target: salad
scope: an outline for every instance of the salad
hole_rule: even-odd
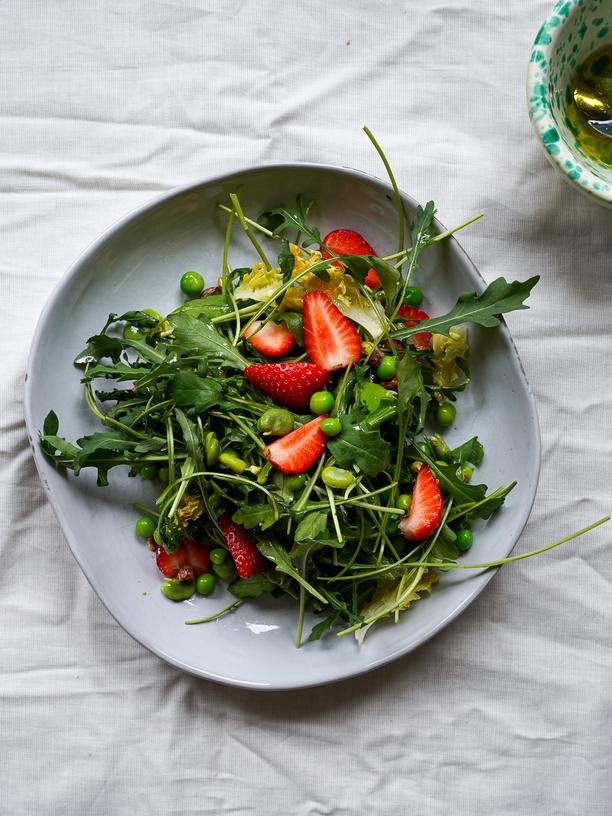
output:
[[[411,605],[434,589],[441,570],[495,566],[530,554],[474,566],[462,562],[477,533],[471,526],[499,511],[516,482],[489,490],[476,476],[486,450],[477,436],[451,448],[443,437],[461,411],[461,393],[470,383],[468,323],[495,329],[502,314],[522,308],[538,277],[517,283],[498,278],[481,293],[463,293],[449,313],[434,316],[423,309],[427,294],[413,282],[422,252],[456,230],[435,234],[433,202],[418,210],[405,241],[406,220],[399,192],[382,151],[367,131],[387,167],[396,196],[399,230],[397,252],[382,258],[366,236],[340,226],[323,237],[311,216],[316,204],[302,200],[247,218],[236,193],[218,206],[228,214],[224,247],[215,284],[206,289],[201,273],[189,271],[179,279],[186,301],[165,317],[149,307],[112,315],[77,357],[88,406],[105,428],[71,443],[59,435],[58,416],[49,412],[39,441],[45,454],[76,476],[85,468],[96,468],[98,485],[107,486],[111,468],[128,467],[130,476],[155,481],[160,491],[154,508],[137,505],[136,533],[147,540],[162,578],[161,590],[170,603],[214,593],[216,582],[223,581],[233,598],[228,607],[202,600],[202,617],[186,623],[206,623],[261,595],[290,596],[297,608],[296,645],[315,640],[331,629],[342,635],[354,633],[360,643],[375,622],[397,618]],[[231,266],[232,230],[243,229],[253,246],[253,263],[247,267]],[[303,631],[307,608],[320,616],[309,633]]]

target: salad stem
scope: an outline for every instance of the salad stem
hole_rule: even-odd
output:
[[[242,604],[242,599],[237,599],[219,611],[205,618],[195,619],[185,621],[185,625],[195,625],[210,622],[219,618]]]
[[[240,221],[242,227],[265,266],[268,271],[272,268],[271,264],[261,246],[250,229],[242,210],[238,197],[235,193],[231,193],[230,198]]]
[[[405,237],[405,214],[401,195],[394,175],[386,156],[380,145],[368,127],[364,125],[363,130],[369,139],[379,155],[384,165],[394,192],[396,207],[399,219],[398,238],[398,253],[404,249]]]

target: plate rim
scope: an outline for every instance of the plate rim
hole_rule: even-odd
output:
[[[71,552],[84,576],[108,613],[131,638],[150,652],[172,666],[196,677],[232,687],[263,691],[285,691],[316,687],[345,680],[368,673],[414,651],[432,638],[461,614],[484,589],[497,573],[500,567],[473,573],[478,583],[451,612],[414,642],[403,646],[360,667],[326,673],[317,680],[263,683],[215,674],[168,654],[154,644],[151,639],[135,632],[130,620],[119,620],[110,607],[104,594],[97,586],[80,559],[78,546],[74,545],[63,522],[64,514],[45,475],[45,468],[51,467],[41,452],[36,440],[39,429],[34,426],[32,402],[32,368],[41,344],[48,317],[82,267],[106,241],[148,211],[165,202],[201,187],[229,181],[234,177],[269,170],[309,169],[340,174],[376,183],[387,194],[394,192],[389,182],[373,174],[347,166],[313,162],[292,161],[288,162],[269,162],[246,165],[232,171],[209,175],[159,193],[113,222],[81,252],[56,282],[39,315],[32,337],[26,367],[24,389],[24,411],[27,433],[38,475]],[[532,417],[535,443],[533,485],[530,500],[524,505],[515,537],[508,549],[507,556],[513,551],[524,530],[530,516],[536,497],[541,467],[541,432],[536,401],[513,338],[503,317],[497,330],[504,334],[512,350],[512,363],[524,385]],[[482,290],[487,283],[473,261],[455,236],[451,235],[448,239],[460,252]],[[415,207],[420,203],[400,188],[401,198]],[[443,231],[447,228],[435,217],[435,227]]]

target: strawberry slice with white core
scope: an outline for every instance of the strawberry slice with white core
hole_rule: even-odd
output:
[[[362,351],[361,341],[353,324],[332,302],[328,295],[320,291],[306,293],[303,303],[304,346],[311,361],[327,371],[332,371],[343,368],[360,358]]]
[[[410,541],[421,541],[427,538],[435,532],[441,520],[443,511],[443,501],[441,492],[432,471],[425,464],[418,472],[415,483],[408,517],[399,522],[399,527],[406,539]]]
[[[285,474],[297,475],[309,469],[322,454],[328,437],[319,428],[321,421],[328,416],[325,414],[318,417],[275,441],[264,449],[264,455],[272,465]]]
[[[254,321],[248,328],[243,331],[242,336],[256,349],[262,354],[270,358],[280,357],[286,354],[292,349],[295,344],[295,337],[283,323],[275,323],[272,321],[265,322],[261,321]]]
[[[375,256],[376,252],[360,233],[347,229],[339,229],[331,231],[324,239],[323,244],[338,255],[346,254]],[[375,270],[371,268],[366,275],[364,282],[368,287],[374,290],[380,286],[380,280]],[[331,258],[333,256],[322,246],[321,251],[323,259]],[[336,262],[335,266],[342,266]]]

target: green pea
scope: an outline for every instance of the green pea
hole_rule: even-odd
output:
[[[386,354],[382,359],[376,370],[377,378],[383,381],[389,381],[395,376],[397,363],[395,357]]]
[[[151,480],[155,478],[158,474],[158,469],[156,465],[152,463],[144,463],[140,468],[140,475],[142,480]]]
[[[260,416],[257,422],[257,427],[259,431],[267,435],[278,436],[284,436],[293,430],[294,426],[294,416],[289,410],[281,408],[269,408],[265,413]]]
[[[397,498],[396,503],[396,507],[400,509],[404,510],[404,512],[408,512],[410,508],[412,498],[410,494],[400,494]]]
[[[157,311],[151,308],[147,308],[143,310],[143,312],[159,322],[163,321],[163,316]]]
[[[334,437],[338,435],[342,430],[342,426],[340,420],[336,418],[327,418],[322,420],[320,424],[320,429],[326,436],[330,437]]]
[[[302,473],[302,474],[290,476],[286,479],[285,484],[286,488],[290,491],[295,493],[302,490],[306,483],[307,479],[306,474]]]
[[[204,287],[204,279],[198,272],[192,271],[188,271],[183,274],[180,280],[180,288],[183,293],[188,296],[194,297],[200,294]]]
[[[137,535],[143,538],[149,538],[154,535],[156,528],[156,524],[154,520],[149,517],[140,517],[135,524],[135,530]]]
[[[126,323],[123,330],[123,338],[127,340],[139,341],[143,340],[144,336],[144,332],[139,328]]]
[[[220,564],[213,564],[213,571],[216,576],[223,580],[228,580],[232,575],[234,571],[234,562],[230,560]]]
[[[205,441],[205,454],[207,467],[213,467],[219,461],[220,449],[219,442],[215,433],[211,431],[206,434]]]
[[[430,447],[428,443],[424,442],[420,442],[416,444],[416,448],[420,451],[425,455],[429,457],[433,456],[432,455],[432,452]]]
[[[456,537],[455,544],[457,548],[461,551],[465,551],[469,550],[473,543],[473,535],[471,530],[467,528],[463,528],[456,532]]]
[[[169,482],[169,470],[167,467],[163,467],[161,468],[160,468],[158,473],[158,477],[162,482],[167,483]]]
[[[211,550],[210,554],[210,558],[213,564],[220,564],[226,561],[228,554],[227,550],[223,548],[219,547]]]
[[[443,427],[450,427],[454,422],[456,415],[456,408],[451,402],[443,402],[436,408],[436,419],[439,425]]]
[[[311,396],[309,405],[311,413],[318,415],[330,413],[334,405],[335,399],[332,393],[326,390],[316,392]]]
[[[321,477],[324,484],[333,489],[345,489],[354,483],[354,476],[350,471],[332,466],[328,466],[323,469]]]
[[[219,463],[233,472],[240,475],[247,469],[247,463],[243,460],[234,452],[229,450],[219,454]]]
[[[173,601],[181,601],[186,600],[192,597],[195,591],[195,581],[180,581],[175,578],[165,580],[161,585],[161,592],[168,598]]]
[[[419,307],[423,300],[423,294],[421,289],[415,286],[409,286],[406,290],[403,301],[403,302],[406,305]]]
[[[205,573],[197,577],[195,584],[195,590],[198,595],[206,596],[212,593],[216,584],[216,576],[211,573]]]

